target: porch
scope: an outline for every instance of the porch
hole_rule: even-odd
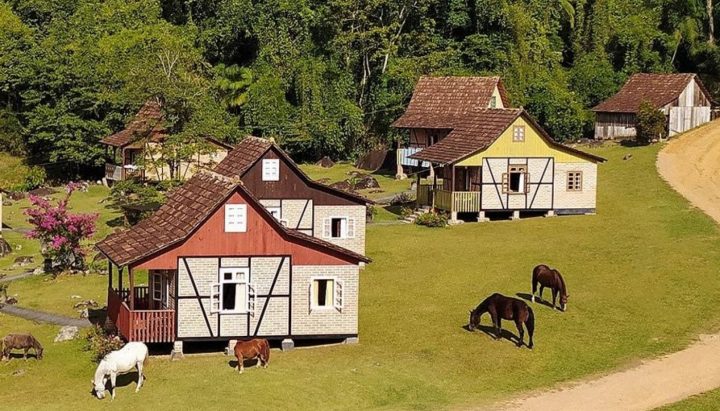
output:
[[[418,206],[428,206],[450,212],[452,216],[457,213],[470,212],[481,212],[481,191],[456,191],[446,190],[435,187],[431,184],[420,184],[417,190],[417,202]]]
[[[147,286],[134,286],[134,276],[132,270],[128,270],[130,284],[129,288],[123,288],[122,281],[123,269],[117,271],[118,276],[117,287],[113,287],[112,265],[110,268],[107,309],[108,320],[112,321],[121,336],[128,341],[140,341],[150,343],[175,342],[175,310],[167,305],[167,295],[164,302],[162,298],[157,300],[152,298],[152,289]]]

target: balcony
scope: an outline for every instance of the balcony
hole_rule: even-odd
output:
[[[419,207],[424,205],[433,206],[433,196],[436,204],[434,204],[435,208],[447,211],[451,213],[473,212],[477,212],[481,211],[481,191],[451,191],[439,189],[433,190],[433,186],[429,184],[422,184],[418,186],[417,195],[417,202]]]
[[[108,316],[116,326],[120,335],[128,341],[139,341],[151,343],[173,342],[175,338],[175,311],[171,309],[159,310],[150,310],[148,287],[134,287],[133,292],[135,310],[129,308],[128,301],[130,289],[108,289]]]

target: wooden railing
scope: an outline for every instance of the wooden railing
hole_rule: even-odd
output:
[[[123,300],[129,295],[129,290],[116,290],[110,289],[108,293],[108,316],[115,324],[120,334],[129,341],[139,341],[151,343],[156,342],[173,342],[175,338],[175,310],[154,310],[140,309],[130,310],[128,303]],[[144,308],[148,307],[148,287],[135,287],[134,292],[136,309],[140,304]]]
[[[432,185],[419,185],[417,191],[417,202],[418,206],[428,205],[432,205],[434,195],[435,199],[435,207],[439,209],[454,212],[477,212],[481,211],[481,195],[480,191],[449,191],[440,189],[433,191]]]
[[[105,177],[109,180],[119,181],[123,179],[122,171],[122,167],[114,164],[106,163],[105,166]]]

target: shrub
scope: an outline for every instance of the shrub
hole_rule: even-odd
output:
[[[636,142],[639,144],[647,144],[656,139],[662,138],[666,134],[665,125],[665,115],[648,101],[642,101],[637,114],[637,125]]]
[[[95,222],[98,216],[97,214],[70,214],[67,209],[69,200],[72,194],[81,185],[74,183],[69,183],[66,188],[66,196],[58,201],[56,206],[47,199],[33,195],[29,197],[31,205],[24,213],[29,217],[29,223],[35,227],[27,233],[27,237],[41,240],[41,252],[46,259],[52,262],[53,266],[60,270],[69,268],[84,269],[85,265],[84,259],[85,253],[81,245],[83,241],[91,237],[95,231]]]
[[[406,192],[403,192],[399,193],[393,197],[390,203],[392,205],[403,205],[414,201],[413,197],[408,193]]]
[[[14,191],[18,191],[25,192],[33,190],[40,187],[45,183],[46,179],[46,173],[44,169],[37,166],[32,166],[29,170],[21,184],[14,188]]]
[[[87,331],[85,337],[86,341],[85,348],[86,351],[90,351],[92,354],[93,361],[99,362],[110,352],[120,349],[124,345],[121,339],[116,335],[108,332],[99,325],[95,325]]]
[[[415,221],[416,224],[425,226],[430,227],[444,227],[449,223],[446,215],[438,213],[430,212],[420,215]]]
[[[131,180],[125,180],[114,184],[111,190],[110,197],[111,207],[122,212],[125,219],[125,225],[131,226],[136,224],[143,219],[147,217],[160,207],[165,200],[164,191],[173,188],[179,184],[172,182],[163,182],[156,185],[146,184]]]
[[[413,213],[413,209],[412,208],[403,206],[399,209],[401,218],[404,218],[409,216]]]
[[[375,207],[374,205],[368,205],[366,208],[366,222],[371,222],[378,213],[378,211]]]

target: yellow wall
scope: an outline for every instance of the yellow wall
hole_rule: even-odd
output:
[[[494,108],[505,108],[503,104],[503,102],[497,86],[496,86],[492,95],[493,96],[496,98],[496,107]],[[491,107],[489,103],[488,107]]]
[[[591,162],[588,160],[550,146],[542,138],[534,128],[522,117],[518,117],[501,135],[492,145],[485,150],[475,154],[456,164],[462,166],[482,166],[483,157],[554,157],[556,163],[564,163]],[[525,125],[525,142],[512,142],[513,127],[516,125]]]

